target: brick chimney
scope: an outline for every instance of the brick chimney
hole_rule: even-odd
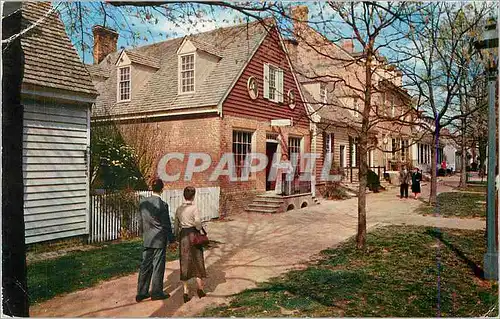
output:
[[[354,47],[353,40],[344,40],[342,44],[342,48],[346,51],[350,53],[353,53],[354,51]]]
[[[109,54],[117,50],[117,42],[119,35],[116,31],[107,28],[99,25],[97,25],[92,28],[94,39],[93,56],[94,60],[94,64],[98,64]]]
[[[291,17],[293,20],[293,29],[294,33],[296,36],[300,36],[301,32],[307,27],[308,23],[308,15],[309,11],[307,6],[295,6],[291,8]]]

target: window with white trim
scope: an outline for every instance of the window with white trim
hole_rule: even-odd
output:
[[[187,93],[195,91],[195,59],[194,54],[189,54],[180,56],[180,93]]]
[[[264,98],[268,99],[271,101],[280,103],[283,102],[283,94],[284,90],[283,83],[284,82],[283,77],[283,70],[266,63],[264,65]]]
[[[130,101],[131,97],[131,85],[130,70],[130,66],[126,66],[128,67],[123,67],[119,68],[118,78],[119,82],[118,89],[118,101]]]
[[[359,100],[357,97],[353,99],[353,108],[352,113],[354,117],[359,117],[360,113],[359,112],[360,109],[359,104]]]
[[[233,131],[233,152],[235,163],[236,172],[236,176],[241,177],[244,168],[246,164],[246,158],[247,154],[251,153],[252,149],[252,132],[238,131]]]
[[[354,137],[351,137],[349,138],[350,142],[350,166],[353,167],[357,167],[357,166],[359,162],[359,158],[358,145],[359,141],[358,137],[352,138]]]
[[[324,160],[326,161],[327,159],[332,160],[333,151],[334,143],[334,137],[333,133],[325,133],[324,135],[325,141]]]
[[[405,161],[409,159],[410,158],[406,158],[409,157],[409,140],[403,140],[402,138],[401,143],[401,161]]]
[[[394,117],[395,117],[396,112],[394,111],[396,111],[395,108],[395,98],[393,94],[391,97],[391,116]]]
[[[344,145],[340,145],[339,152],[340,150],[340,167],[346,167],[346,146]]]
[[[296,166],[297,170],[296,171],[298,172],[300,167],[299,163],[300,163],[301,143],[301,138],[295,137],[289,137],[288,142],[288,150],[289,160],[292,161],[292,165],[293,165],[293,161],[296,160]],[[296,155],[293,154],[298,154]]]
[[[326,83],[320,83],[320,99],[321,103],[327,104],[327,88]]]

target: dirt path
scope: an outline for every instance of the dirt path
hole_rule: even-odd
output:
[[[149,317],[174,317],[193,316],[199,313],[207,306],[223,303],[232,295],[291,269],[300,267],[314,255],[322,250],[340,243],[356,233],[357,217],[357,198],[339,202],[326,201],[316,206],[289,212],[285,214],[271,215],[242,214],[227,222],[209,223],[208,230],[211,239],[218,241],[217,247],[208,250],[205,255],[208,276],[207,283],[208,296],[200,300],[195,296],[187,305],[182,302],[182,286],[179,281],[179,262],[167,262],[165,288],[173,296],[165,301],[153,301],[149,300],[139,303],[135,302],[137,274],[127,276],[105,282],[95,287],[60,296],[31,308],[31,316],[56,317]],[[420,216],[412,212],[421,202],[412,199],[404,200],[397,198],[397,189],[391,189],[386,192],[367,195],[368,228],[383,224],[408,224],[471,229],[484,229],[484,221]],[[449,191],[444,186],[440,191]]]

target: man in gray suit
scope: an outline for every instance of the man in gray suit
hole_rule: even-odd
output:
[[[151,300],[161,300],[171,297],[163,292],[163,283],[166,259],[166,247],[167,243],[173,243],[175,239],[173,234],[169,215],[168,206],[161,198],[160,195],[163,189],[163,183],[160,179],[156,179],[152,184],[153,195],[149,197],[141,199],[139,206],[140,212],[140,228],[143,238],[143,257],[139,272],[136,301],[139,302],[151,296]],[[152,280],[152,285],[151,294],[149,294],[149,287]]]

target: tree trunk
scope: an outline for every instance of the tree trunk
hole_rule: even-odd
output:
[[[367,231],[366,226],[366,195],[368,163],[367,162],[367,156],[369,129],[369,123],[371,106],[372,76],[372,65],[374,40],[372,39],[366,49],[365,76],[365,81],[366,85],[364,95],[364,106],[362,114],[362,120],[361,131],[359,135],[358,147],[359,157],[359,167],[358,178],[359,182],[358,195],[358,227],[356,241],[358,249],[365,249],[366,245],[366,235]]]
[[[467,158],[466,153],[467,149],[466,144],[466,136],[465,132],[466,128],[466,118],[462,119],[462,127],[461,148],[461,157],[460,174],[460,178],[459,187],[461,188],[465,188],[467,183],[467,179],[466,164]]]
[[[362,131],[360,135],[358,147],[359,155],[359,176],[358,203],[358,223],[357,238],[356,240],[358,249],[364,249],[366,246],[366,199],[367,175],[368,168],[367,165],[367,132]]]
[[[2,109],[2,242],[2,299],[3,313],[9,316],[29,316],[29,307],[27,289],[27,275],[25,245],[25,232],[23,208],[23,190],[22,152],[23,118],[23,108],[21,102],[21,86],[23,75],[24,58],[19,37],[3,52]],[[2,20],[3,32],[3,40],[21,31],[21,12],[19,11]]]
[[[434,205],[436,204],[437,200],[437,156],[439,145],[439,134],[437,129],[436,131],[433,135],[433,139],[434,143],[433,147],[431,149],[431,186],[429,200],[429,204]]]

